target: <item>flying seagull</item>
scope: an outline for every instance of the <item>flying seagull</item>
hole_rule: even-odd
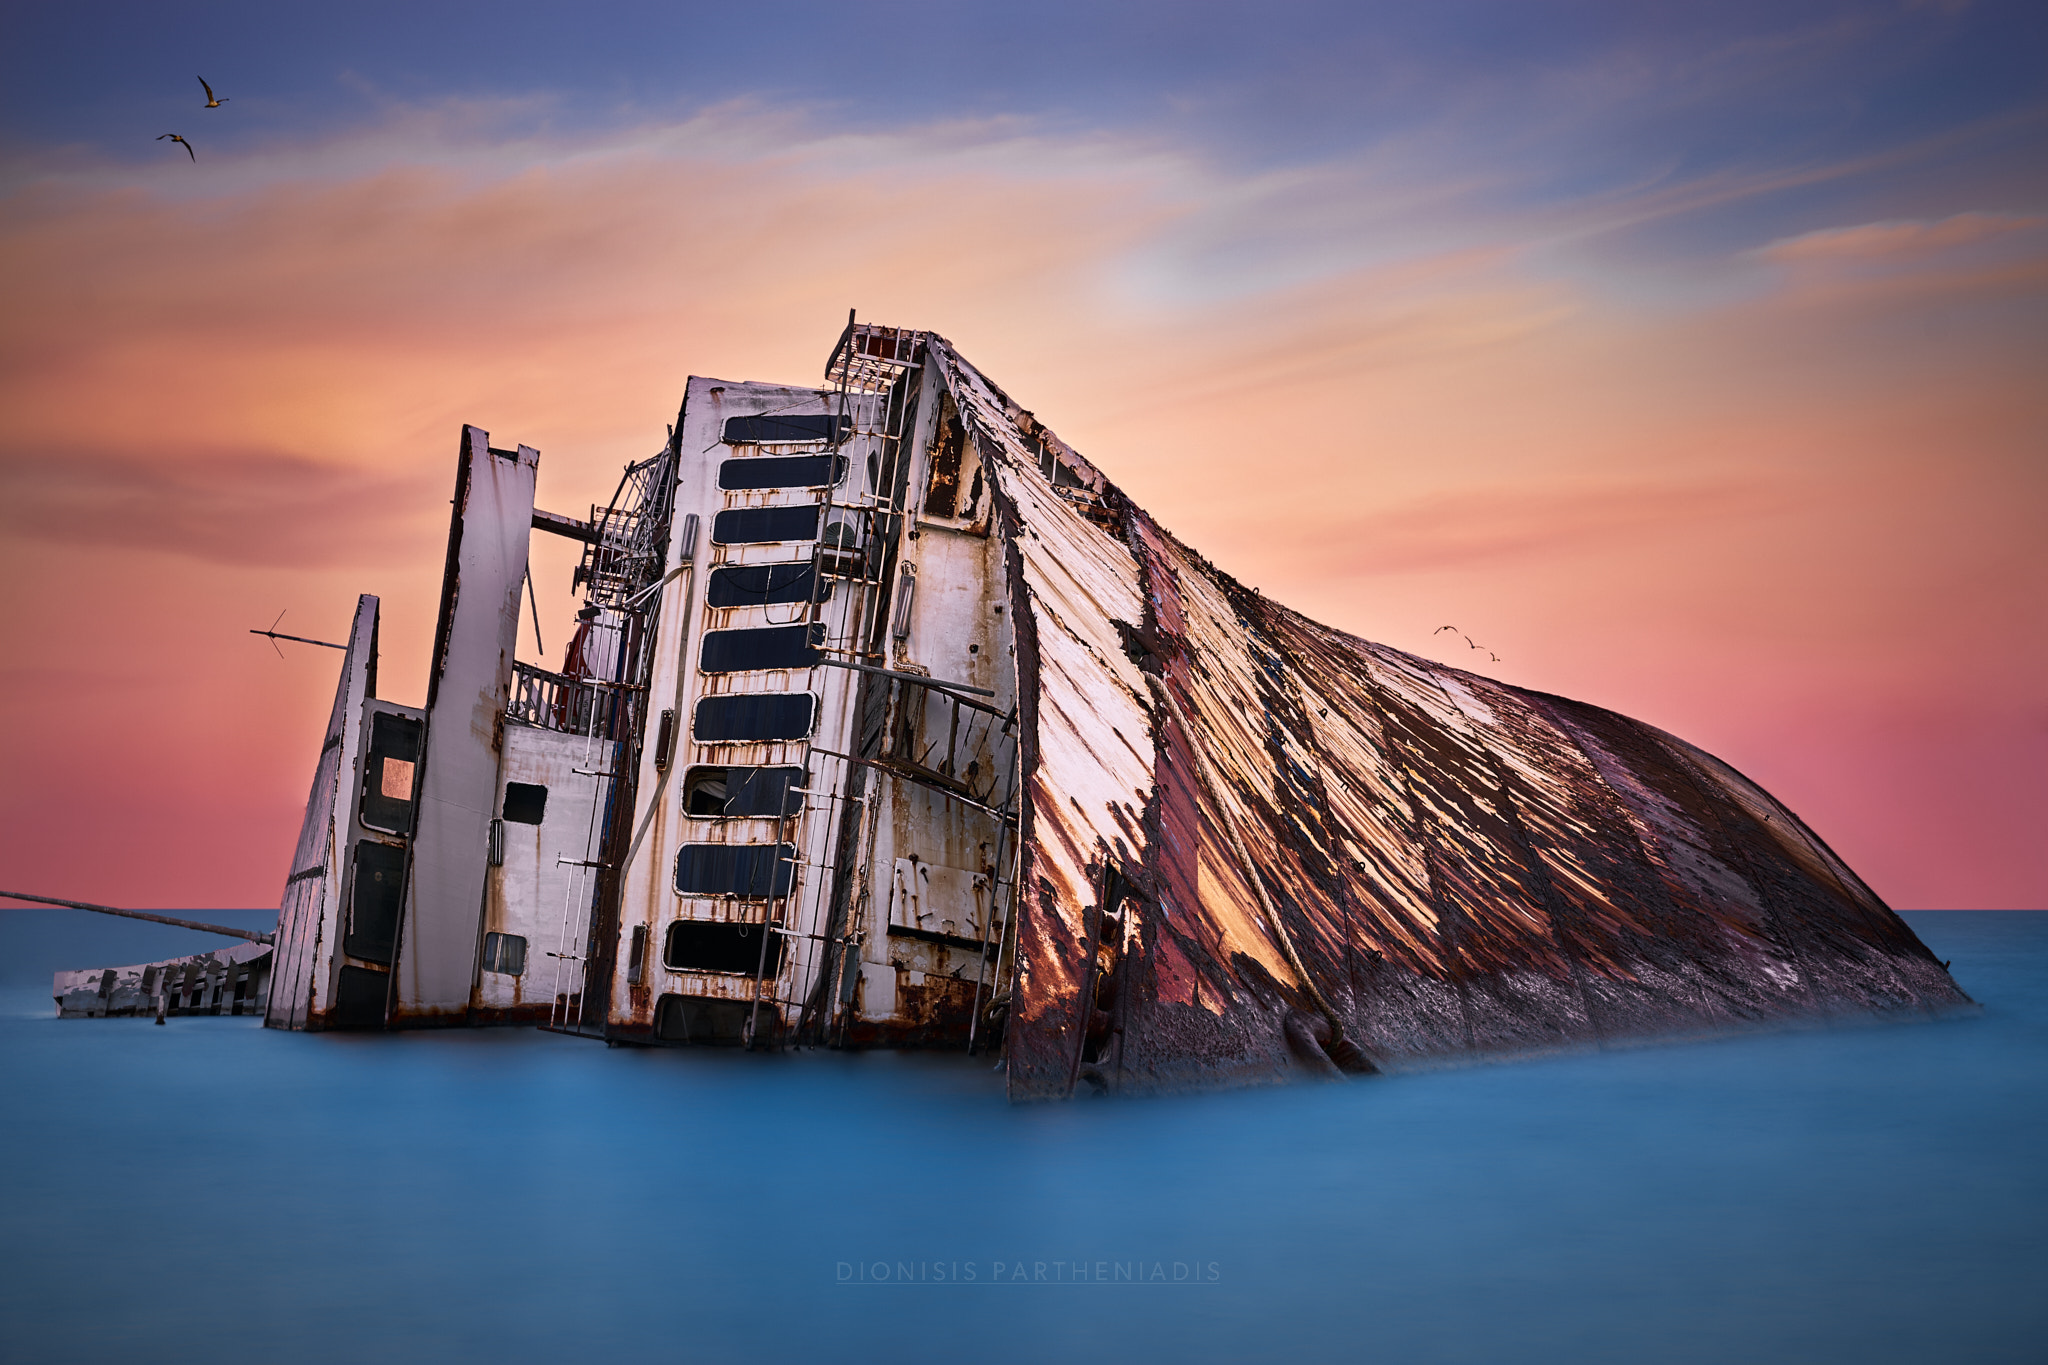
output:
[[[154,140],[163,140],[168,139],[184,146],[192,160],[196,163],[196,154],[193,150],[192,145],[183,137],[174,133],[168,133],[160,136]]]
[[[1442,633],[1446,631],[1451,631],[1455,632],[1458,629],[1452,625],[1446,625],[1438,628],[1434,633]]]
[[[207,102],[203,107],[210,109],[218,107],[227,101],[215,96],[210,86],[202,77],[198,77],[207,97]]]

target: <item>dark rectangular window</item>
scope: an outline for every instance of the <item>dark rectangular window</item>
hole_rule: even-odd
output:
[[[633,926],[631,931],[627,980],[629,985],[642,985],[645,979],[646,960],[650,929],[644,925]]]
[[[495,932],[484,935],[482,966],[484,970],[516,976],[523,974],[528,943],[526,937]]]
[[[809,415],[767,414],[750,416],[736,416],[726,420],[722,440],[728,444],[784,443],[829,440],[851,435],[851,418],[821,414]]]
[[[365,840],[355,845],[353,883],[343,947],[347,955],[382,963],[389,963],[399,919],[407,854],[404,848]]]
[[[740,458],[722,461],[719,471],[719,488],[730,491],[782,488],[806,488],[836,485],[843,479],[846,471],[846,458],[835,454]]]
[[[342,966],[329,1021],[337,1028],[381,1028],[385,1021],[386,1001],[390,979],[386,973],[350,966]]]
[[[422,722],[380,711],[371,713],[369,752],[363,762],[363,783],[358,815],[362,825],[388,833],[407,834],[411,832]]]
[[[676,728],[676,713],[674,709],[663,709],[660,714],[653,763],[658,771],[666,771],[673,757]]]
[[[708,673],[814,667],[820,657],[811,642],[823,633],[823,622],[788,626],[710,631],[703,636],[699,670]]]
[[[753,817],[788,818],[802,809],[805,769],[798,767],[705,767],[690,768],[684,784],[683,807],[687,815],[706,817]]]
[[[669,970],[744,974],[751,976],[761,969],[769,979],[779,975],[783,939],[759,924],[740,924],[684,920],[670,925],[664,951],[664,964]],[[764,935],[766,959],[763,967]]]
[[[817,536],[820,508],[816,503],[780,506],[730,509],[717,513],[713,521],[712,539],[714,543],[725,545],[815,540]]]
[[[737,1046],[744,1043],[749,1015],[756,1012],[756,1007],[750,1002],[665,994],[658,999],[655,1016],[655,1037],[662,1042]],[[760,1029],[772,1031],[777,1022],[772,1007],[760,1006],[757,1015]]]
[[[806,603],[811,601],[815,575],[811,561],[802,562],[714,568],[710,573],[707,600],[709,607],[720,608]],[[831,585],[827,583],[819,601],[830,600]]]
[[[501,817],[508,822],[536,825],[543,823],[548,791],[545,785],[513,782],[507,782],[505,790]]]
[[[776,693],[727,694],[703,698],[696,705],[693,727],[694,738],[700,743],[802,740],[810,735],[815,721],[816,697],[808,692]]]
[[[750,899],[780,898],[787,895],[792,881],[796,851],[792,844],[722,844],[696,843],[681,846],[675,869],[675,892],[684,896],[736,897]]]

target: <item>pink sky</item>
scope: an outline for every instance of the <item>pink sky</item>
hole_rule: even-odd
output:
[[[0,861],[9,888],[145,907],[275,905],[331,697],[337,655],[248,636],[288,608],[281,630],[339,639],[359,591],[384,597],[382,692],[420,701],[460,424],[541,449],[540,504],[573,514],[608,496],[620,466],[657,448],[688,373],[813,384],[849,305],[866,319],[939,331],[1185,540],[1275,599],[1359,635],[1644,718],[1719,754],[1787,801],[1896,908],[2048,907],[2048,647],[2042,640],[2048,449],[2039,324],[2048,260],[2043,219],[1955,204],[1704,251],[1677,285],[1630,268],[1628,231],[1763,190],[1737,180],[1616,192],[1520,215],[1475,207],[1470,185],[1432,173],[1427,150],[1274,174],[1226,169],[1155,140],[1056,134],[1001,120],[838,135],[754,105],[597,135],[506,143],[483,109],[400,110],[376,130],[272,147],[233,166],[45,174],[0,206],[9,305],[0,313],[0,480],[5,782]],[[535,541],[550,655],[568,635],[567,550]]]

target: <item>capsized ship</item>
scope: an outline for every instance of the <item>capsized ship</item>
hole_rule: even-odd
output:
[[[535,508],[539,452],[464,428],[425,708],[377,697],[377,599],[360,600],[281,912],[264,1008],[271,1027],[356,1029],[527,1022],[624,1044],[935,1048],[996,1051],[1014,1099],[1261,1082],[1852,1015],[1927,1015],[1970,1003],[1911,930],[1795,815],[1728,765],[1657,729],[1598,708],[1503,684],[1318,625],[1244,587],[1181,543],[936,334],[848,322],[817,388],[691,378],[667,443],[585,519]],[[514,658],[533,532],[580,541],[580,625],[559,672]]]

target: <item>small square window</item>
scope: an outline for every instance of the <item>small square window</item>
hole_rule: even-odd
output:
[[[542,823],[549,789],[544,785],[508,782],[505,789],[502,818],[508,822],[538,825]]]
[[[490,932],[485,935],[483,949],[483,970],[517,976],[523,974],[528,940],[521,936]]]

